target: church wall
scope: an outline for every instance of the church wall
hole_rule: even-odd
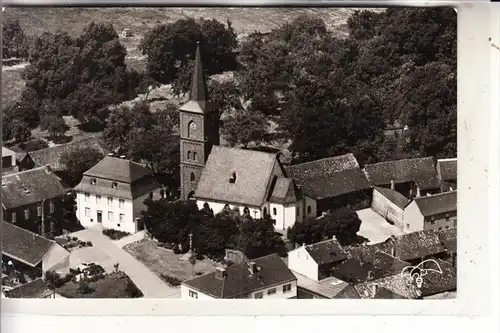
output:
[[[224,208],[226,205],[226,203],[212,201],[206,200],[197,200],[197,206],[199,210],[203,209],[205,203],[208,203],[209,207],[212,209],[214,214],[220,213]],[[238,204],[234,204],[228,203],[227,204],[231,210],[235,208],[236,207],[238,208],[241,215],[245,214],[244,213],[244,207],[248,207],[251,217],[255,219],[259,219],[262,216],[260,208],[256,207],[247,206],[243,206]]]
[[[294,203],[292,204],[285,205],[274,203],[270,203],[271,218],[276,221],[275,226],[275,230],[287,230],[287,228],[293,226],[297,219],[297,205],[300,210],[300,202],[298,205]]]
[[[316,217],[318,216],[317,211],[317,204],[315,200],[307,196],[304,196],[305,201],[304,206],[306,219],[309,218]],[[310,210],[309,208],[310,206]]]

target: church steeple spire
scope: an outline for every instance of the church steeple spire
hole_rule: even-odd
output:
[[[189,100],[199,102],[206,102],[207,94],[207,88],[204,76],[203,68],[201,59],[200,48],[200,44],[198,40],[197,45],[195,59],[193,72],[191,85],[191,89],[189,93]]]

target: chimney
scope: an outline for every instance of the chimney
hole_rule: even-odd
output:
[[[306,245],[306,243],[304,241],[302,244],[302,247],[305,247]]]
[[[337,241],[337,239],[335,235],[333,235],[331,239],[334,241]]]
[[[419,198],[421,196],[420,189],[417,185],[417,189],[415,190],[417,190],[416,197]]]
[[[227,275],[226,269],[222,267],[217,267],[216,270],[215,275],[217,279],[224,279]]]
[[[391,190],[395,190],[395,181],[393,180],[391,180],[390,184],[391,182]]]
[[[256,263],[253,261],[252,261],[248,263],[249,270],[252,275],[257,273],[258,271]]]

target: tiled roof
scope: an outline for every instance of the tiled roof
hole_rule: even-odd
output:
[[[2,254],[24,263],[32,267],[34,267],[40,263],[46,255],[56,243],[52,241],[34,233],[16,226],[8,222],[1,221],[2,245]]]
[[[348,258],[348,254],[343,251],[342,247],[339,242],[335,238],[304,246],[306,250],[316,263],[319,265],[325,264],[342,261]]]
[[[127,183],[120,183],[117,188],[113,188],[110,181],[105,184],[97,180],[96,185],[92,185],[91,182],[92,177],[84,175],[81,181],[74,189],[75,191],[89,193],[96,195],[107,196],[126,199],[134,199],[154,190],[162,187],[152,176],[147,176],[140,179],[131,184]]]
[[[375,298],[380,288],[384,288],[391,292],[397,294],[403,298],[412,299],[420,298],[421,294],[420,290],[413,284],[408,283],[397,274],[395,275],[387,276],[379,279],[363,282],[355,285],[355,289],[362,298],[367,298],[371,299]]]
[[[311,279],[299,273],[293,272],[293,273],[297,278],[297,286],[304,289],[327,298],[335,298],[339,294],[346,288],[350,286],[350,284],[344,281],[338,279],[334,277],[327,278],[318,282]]]
[[[406,298],[394,292],[383,287],[379,287],[381,288],[377,288],[377,290],[373,298],[376,299],[404,299]]]
[[[34,162],[36,166],[43,166],[47,165],[56,171],[61,171],[66,169],[66,166],[61,161],[61,157],[64,153],[81,149],[95,149],[104,155],[107,153],[107,149],[101,138],[92,137],[69,142],[69,143],[56,146],[35,151],[29,152],[28,154]]]
[[[23,206],[34,203],[40,202],[45,199],[51,199],[65,195],[67,191],[61,183],[61,179],[48,169],[43,167],[33,169],[2,176],[2,204],[6,209]]]
[[[275,154],[251,150],[225,147],[219,146],[214,146],[209,156],[201,176],[195,192],[195,198],[220,201],[260,207],[266,200],[268,196],[268,189],[272,179],[273,169],[279,166],[279,162]],[[233,172],[236,176],[236,180],[233,184],[229,180],[233,177]]]
[[[434,162],[432,157],[425,158],[407,159],[383,162],[372,164],[367,164],[364,170],[371,184],[377,186],[391,184],[391,179],[396,183],[404,183],[412,181],[416,182],[421,189],[439,188],[439,181],[437,176],[437,172],[434,166]]]
[[[383,195],[386,198],[397,206],[402,209],[404,209],[409,202],[409,200],[397,191],[390,189],[376,186],[375,189],[377,191]]]
[[[46,298],[51,295],[51,291],[45,282],[41,277],[31,282],[27,283],[8,291],[6,296],[9,298]]]
[[[336,197],[337,196],[364,190],[371,188],[371,187],[364,173],[359,169],[351,169],[333,173],[321,178],[311,179],[304,179],[300,177],[296,178],[303,191],[303,193],[317,200]]]
[[[445,229],[438,232],[438,237],[440,241],[441,244],[445,247],[448,252],[452,253],[456,253],[457,251],[457,228],[452,228],[448,229]]]
[[[435,259],[442,271],[442,274],[437,273],[432,271],[427,273],[423,279],[423,284],[421,288],[422,297],[430,296],[446,292],[455,291],[457,288],[457,272],[456,268],[449,263],[445,261],[439,259]]]
[[[279,203],[283,204],[294,203],[300,200],[301,196],[293,180],[294,179],[289,178],[279,177],[275,184],[269,201],[275,203]]]
[[[451,212],[457,211],[457,191],[448,192],[427,196],[423,196],[415,199],[416,204],[423,216],[429,216]]]
[[[111,156],[105,156],[103,159],[90,169],[85,172],[84,175],[117,181],[127,183],[132,183],[144,177],[151,175],[151,171],[138,163],[131,161],[131,160],[119,158]]]
[[[452,182],[457,180],[457,158],[452,158],[448,159],[438,159],[437,162],[437,170],[441,180],[444,181],[452,181]]]
[[[226,270],[226,277],[222,279],[217,277],[215,272],[198,277],[184,282],[183,284],[193,289],[216,298],[244,298],[250,293],[272,287],[281,284],[298,280],[295,276],[277,254],[273,254],[259,258],[253,260],[258,268],[258,272],[252,274],[247,264],[229,266]]]
[[[359,169],[359,165],[356,159],[352,153],[342,155],[318,160],[294,165],[288,166],[286,168],[287,175],[290,177],[303,180],[325,178],[337,172],[354,169]]]

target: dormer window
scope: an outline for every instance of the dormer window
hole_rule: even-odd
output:
[[[96,179],[94,178],[92,178],[90,182],[91,182],[91,185],[96,185]]]
[[[229,180],[230,183],[233,184],[236,182],[237,178],[237,176],[235,172],[233,172]]]
[[[117,189],[118,185],[118,183],[117,182],[113,182],[112,184],[112,188],[115,189]]]

